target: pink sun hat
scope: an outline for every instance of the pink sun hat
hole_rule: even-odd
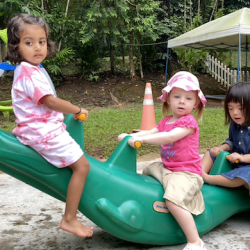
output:
[[[166,87],[162,89],[162,94],[159,99],[163,101],[164,102],[166,102],[167,98],[167,96],[174,87],[184,89],[182,90],[188,91],[192,90],[196,91],[197,90],[198,91],[198,95],[200,99],[203,106],[205,106],[207,101],[199,86],[199,82],[196,76],[195,77],[192,73],[184,71],[179,71],[181,72],[176,73],[168,82]]]

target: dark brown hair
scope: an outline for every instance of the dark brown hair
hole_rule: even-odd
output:
[[[245,119],[245,121],[243,125],[247,126],[250,122],[250,83],[246,82],[239,82],[232,85],[231,86],[228,91],[226,95],[224,104],[225,120],[225,125],[229,124],[233,121],[230,115],[228,105],[230,102],[235,103],[239,103],[241,106]]]
[[[54,44],[49,38],[49,28],[45,20],[41,17],[37,17],[32,15],[26,14],[21,14],[18,16],[16,16],[11,19],[8,25],[7,30],[8,43],[7,46],[7,55],[6,59],[12,63],[12,64],[16,64],[20,63],[23,59],[20,54],[18,50],[18,48],[20,41],[20,33],[24,28],[24,24],[26,24],[37,25],[41,27],[45,30],[47,41],[47,51],[48,56],[49,56],[54,53]]]

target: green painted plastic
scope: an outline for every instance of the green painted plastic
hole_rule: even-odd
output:
[[[4,101],[0,101],[0,106],[3,106],[12,105],[12,100],[8,100]]]
[[[3,114],[6,119],[9,120],[10,112],[14,111],[13,110],[13,107],[12,106],[8,106],[6,105],[10,105],[12,104],[12,100],[9,100],[5,101],[0,101],[0,110]]]
[[[79,206],[79,211],[86,216],[102,229],[119,238],[129,241],[138,243],[160,245],[167,245],[178,244],[186,242],[186,238],[181,229],[171,214],[155,212],[152,205],[157,201],[164,202],[162,185],[152,177],[141,175],[136,173],[136,149],[129,146],[127,142],[130,137],[128,136],[121,142],[110,157],[106,162],[101,162],[85,154],[90,163],[90,170]],[[31,148],[23,145],[17,140],[13,134],[0,130],[0,169],[4,172],[52,196],[60,200],[65,201],[68,183],[71,176],[70,168],[58,169],[47,162]],[[202,235],[208,232],[231,216],[245,210],[250,209],[250,203],[247,189],[231,189],[203,184],[202,191],[204,197],[206,209],[200,216],[194,216],[199,234]],[[84,150],[83,128],[83,124],[69,115],[66,119],[67,129],[72,136]],[[227,159],[220,154],[215,163],[215,169],[220,166],[228,165]]]

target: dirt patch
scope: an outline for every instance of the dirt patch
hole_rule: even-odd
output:
[[[142,103],[144,98],[145,86],[147,82],[151,83],[154,100],[156,99],[161,95],[161,91],[164,86],[164,74],[160,72],[151,73],[145,74],[143,79],[137,76],[131,80],[130,76],[118,75],[108,75],[110,74],[101,75],[97,82],[93,83],[85,80],[79,77],[66,77],[64,81],[60,83],[60,85],[56,86],[57,95],[61,98],[69,101],[75,104],[80,104],[84,107],[92,106],[106,107],[112,105],[127,106],[125,104]],[[202,91],[206,95],[220,95],[225,94],[225,91],[217,81],[208,74],[199,74],[196,75],[199,80]],[[12,84],[13,74],[9,74],[4,78],[0,78],[0,100],[7,100],[11,98],[10,92]],[[209,100],[208,101],[207,107],[216,106],[221,106],[221,101]]]
[[[74,103],[79,103],[86,107],[93,106],[106,107],[110,105],[116,105],[123,106],[130,103],[142,103],[144,98],[145,86],[147,82],[151,83],[154,100],[161,95],[161,91],[164,86],[164,73],[153,73],[145,74],[144,78],[142,79],[138,77],[132,80],[129,76],[114,76],[104,75],[100,77],[97,83],[93,83],[77,78],[68,79],[55,88],[59,97],[66,99]],[[219,83],[207,74],[201,74],[197,76],[200,82],[201,89],[205,95],[218,95],[225,94],[225,91],[221,88]],[[221,101],[209,100],[207,107],[216,106],[221,106]]]

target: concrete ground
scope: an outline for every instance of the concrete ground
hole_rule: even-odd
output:
[[[79,212],[79,218],[85,225],[94,227],[94,234],[92,238],[83,239],[63,231],[58,227],[61,220],[65,204],[37,190],[5,174],[0,174],[0,250],[91,250],[106,250],[110,249],[125,250],[182,250],[186,244],[171,246],[161,246],[143,245],[124,241],[113,236],[104,231],[94,224]],[[246,212],[236,215],[226,221],[202,237],[208,250],[246,250],[250,249],[250,235],[249,231],[250,225],[250,213]],[[138,173],[146,165],[151,162],[138,162]]]

